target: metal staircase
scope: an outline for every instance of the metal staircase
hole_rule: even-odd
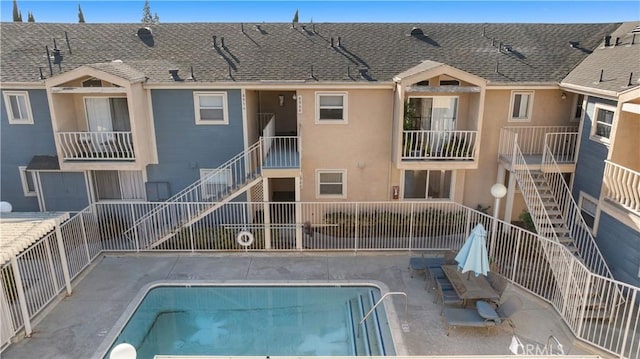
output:
[[[182,228],[191,224],[213,212],[220,207],[243,193],[261,180],[261,167],[264,160],[263,155],[263,138],[243,152],[237,155],[153,209],[137,220],[124,234],[130,239],[135,241],[141,250],[157,247],[173,236]]]
[[[531,170],[524,157],[516,140],[513,144],[513,151],[511,172],[521,190],[537,232],[539,235],[562,244],[591,271],[608,278],[613,277],[594,239],[579,210],[564,179],[552,152],[545,143],[540,170]],[[573,297],[588,287],[587,299],[581,304],[581,309],[585,314],[585,318],[600,320],[609,319],[613,313],[605,311],[603,305],[604,301],[613,299],[601,298],[602,289],[584,282],[584,278],[556,265],[564,254],[555,250],[543,246],[543,253],[556,281],[560,283],[567,283],[564,293],[555,293],[551,296],[559,297],[566,296]]]
[[[569,230],[564,219],[561,206],[557,202],[556,197],[551,187],[548,183],[543,172],[541,171],[530,171],[531,176],[535,187],[540,197],[546,213],[549,218],[549,222],[553,229],[558,241],[568,248],[570,252],[579,257],[578,250],[574,243]]]

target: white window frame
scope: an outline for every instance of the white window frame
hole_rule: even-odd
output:
[[[511,91],[511,95],[508,118],[509,118],[508,122],[531,122],[532,118],[532,111],[534,100],[534,91]],[[528,95],[529,97],[527,112],[526,117],[513,117],[513,113],[515,102],[515,97],[518,95]]]
[[[200,180],[202,181],[200,191],[201,189],[201,195],[203,200],[207,200],[213,197],[216,193],[209,193],[209,192],[206,186],[206,182],[202,179],[208,175],[212,172],[219,172],[221,173],[215,177],[222,178],[226,178],[226,183],[227,187],[231,186],[233,182],[231,169],[206,168],[200,168]]]
[[[228,106],[228,100],[226,92],[193,92],[194,99],[195,121],[195,125],[229,125]],[[204,120],[200,118],[200,96],[218,96],[222,97],[222,102],[223,120]]]
[[[34,124],[33,116],[31,107],[30,103],[29,94],[27,91],[4,91],[3,94],[9,124]],[[26,110],[26,119],[18,119],[14,118],[11,105],[10,96],[21,96],[24,98]]]
[[[147,182],[146,172],[144,170],[140,171],[134,170],[135,171],[121,170],[93,170],[85,172],[85,181],[87,181],[88,189],[92,202],[96,202],[115,203],[121,201],[146,201],[145,183]],[[100,194],[98,186],[98,175],[99,177],[102,171],[113,171],[117,172],[118,184],[118,189],[120,198],[112,199],[104,199],[98,198]],[[128,181],[132,178],[127,178],[127,173],[137,172],[140,173],[141,182],[138,182],[138,191],[133,191],[141,196],[130,198],[124,198],[126,193],[127,194],[131,192],[124,189],[126,185],[130,189],[132,188]]]
[[[605,144],[609,144],[611,140],[611,136],[613,131],[613,125],[615,121],[616,113],[616,109],[615,107],[599,103],[595,103],[594,110],[591,123],[591,128],[590,139],[596,142],[599,142]],[[610,135],[608,138],[596,134],[597,127],[598,121],[598,113],[603,110],[612,112],[612,123],[609,125],[611,126]]]
[[[32,171],[27,171],[27,166],[18,166],[19,172],[23,193],[25,197],[33,197],[37,196],[36,185],[36,180]],[[32,191],[29,187],[28,180],[27,176],[31,176],[32,183],[34,187]]]
[[[572,108],[569,121],[572,122],[581,122],[585,115],[586,109],[586,104],[587,96],[583,94],[577,93],[575,93],[573,97],[572,104]],[[579,117],[576,116],[578,107],[582,108],[581,109],[581,113]],[[582,96],[582,100],[580,103],[579,99],[581,95]]]
[[[316,198],[347,198],[347,169],[316,169]],[[326,173],[340,173],[342,176],[342,183],[341,181],[342,189],[342,194],[321,194],[320,190],[321,184],[322,184],[320,180],[321,175]]]
[[[348,124],[348,92],[315,92],[315,99],[316,103],[315,108],[315,124]],[[320,118],[320,112],[321,108],[320,103],[320,98],[324,96],[341,96],[343,99],[343,103],[342,107],[343,115],[341,120],[332,120],[324,119],[324,120]],[[336,109],[339,107],[330,107]]]
[[[580,191],[579,195],[578,204],[578,210],[582,213],[583,211],[588,213],[593,216],[594,220],[593,226],[590,230],[592,234],[595,233],[596,227],[597,229],[598,217],[599,201],[592,196],[584,192]],[[594,213],[592,213],[583,208],[583,204],[586,200],[595,204],[595,209]],[[588,228],[588,223],[587,226]]]

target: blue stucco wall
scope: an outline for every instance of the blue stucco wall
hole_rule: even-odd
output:
[[[244,150],[241,99],[241,90],[227,90],[229,125],[196,125],[194,103],[193,90],[152,90],[151,94],[159,164],[147,166],[147,178],[149,182],[169,182],[171,194],[175,194],[200,178],[199,168],[215,168]]]
[[[608,265],[616,279],[636,286],[640,286],[640,278],[638,278],[638,274],[640,266],[640,233],[618,221],[603,211],[600,216],[599,226],[596,241]]]
[[[47,211],[79,211],[88,206],[88,199],[84,175],[82,172],[40,172],[42,188],[42,193]]]
[[[588,98],[580,142],[579,154],[574,179],[573,194],[576,201],[579,197],[579,192],[582,191],[596,198],[599,198],[605,164],[604,162],[607,157],[608,149],[604,144],[591,140],[590,137],[592,122],[595,110],[595,103],[601,103],[612,106],[616,105],[615,101],[608,100],[592,97]]]
[[[622,281],[638,286],[640,282],[638,271],[640,264],[640,234],[609,215],[603,211],[600,215],[596,242],[615,278]],[[608,153],[608,147],[601,143],[590,139],[596,103],[616,107],[615,101],[594,97],[588,97],[580,141],[580,146],[573,187],[573,194],[577,202],[580,191],[584,192],[597,199],[600,197],[601,188],[605,163]]]
[[[11,203],[14,211],[39,211],[36,197],[24,197],[19,175],[18,166],[26,166],[34,155],[56,155],[53,132],[47,98],[45,90],[28,90],[32,113],[34,118],[34,124],[28,125],[9,124],[3,96],[0,100],[1,105],[0,114],[0,176],[1,180],[0,187],[0,199]]]

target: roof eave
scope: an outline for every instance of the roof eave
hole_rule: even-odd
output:
[[[5,89],[42,89],[46,88],[44,80],[41,81],[33,82],[0,82],[0,88]]]
[[[560,84],[560,88],[581,93],[588,94],[596,95],[600,97],[615,100],[617,100],[619,93],[615,91],[606,90],[574,84],[562,82]]]
[[[142,86],[147,89],[191,88],[189,89],[210,88],[244,88],[259,89],[263,88],[294,89],[317,88],[355,88],[378,89],[392,89],[395,84],[391,81],[378,81],[374,82],[354,81],[313,81],[311,82],[301,81],[281,80],[265,81],[229,81],[219,82],[221,81],[211,82],[199,81],[195,82],[191,81],[179,82],[156,82],[148,81]]]

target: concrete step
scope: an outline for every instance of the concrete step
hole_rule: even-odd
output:
[[[601,308],[598,308],[594,309],[586,309],[585,312],[585,317],[586,319],[597,320],[607,320],[609,319],[609,315],[606,310],[605,310]]]
[[[556,216],[553,217],[549,216],[550,220],[550,222],[554,225],[559,224],[564,225],[565,223],[564,219],[560,217]]]

